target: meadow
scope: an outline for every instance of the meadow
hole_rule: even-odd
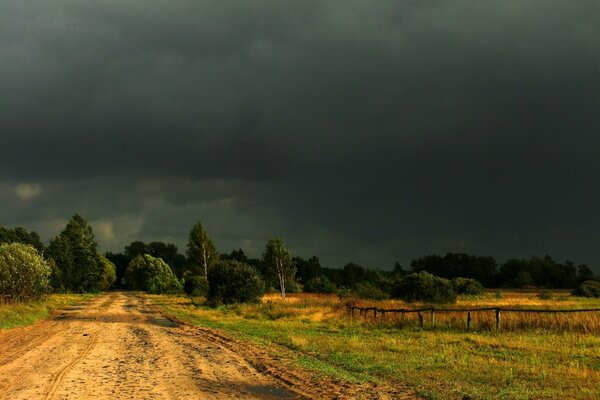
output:
[[[275,295],[265,295],[260,303],[223,306],[213,308],[206,306],[201,298],[191,299],[183,296],[147,295],[157,304],[173,315],[190,323],[224,330],[234,337],[268,348],[302,367],[352,383],[368,382],[412,389],[426,399],[600,399],[600,313],[552,314],[503,314],[501,330],[495,330],[493,313],[474,313],[471,332],[465,328],[466,313],[439,314],[434,328],[426,323],[420,329],[415,315],[402,317],[386,316],[383,321],[372,316],[350,316],[345,305],[348,300],[362,306],[374,306],[380,308],[414,308],[424,305],[408,304],[396,300],[379,301],[342,299],[332,295],[293,294],[283,301]],[[567,292],[548,293],[513,291],[499,293],[490,291],[476,297],[462,297],[452,308],[489,307],[554,309],[600,308],[600,299],[588,299],[573,297]]]

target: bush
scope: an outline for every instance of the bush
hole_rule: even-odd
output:
[[[577,296],[592,297],[596,298],[600,297],[600,282],[593,280],[588,280],[584,282],[578,287],[572,293]]]
[[[436,303],[452,303],[456,301],[456,295],[452,289],[452,286],[449,280],[441,278],[426,272],[422,271],[420,272],[407,275],[395,283],[392,289],[392,297],[399,298],[409,302],[418,301]]]
[[[115,283],[116,279],[116,266],[104,256],[99,256],[99,261],[102,268],[100,279],[98,285],[99,290],[107,290]]]
[[[255,302],[259,300],[264,290],[264,283],[256,269],[248,264],[233,260],[225,260],[219,262],[209,270],[208,277],[209,288],[207,297],[209,302],[213,304],[227,304],[247,302]]]
[[[208,292],[208,279],[204,276],[190,276],[185,278],[185,281],[183,287],[185,293],[192,297],[197,297],[206,296]]]
[[[137,256],[131,261],[125,272],[125,277],[129,288],[135,290],[140,290],[155,294],[170,292],[182,291],[182,284],[178,281],[170,267],[160,258],[155,258],[147,254]]]
[[[365,299],[380,300],[389,299],[390,295],[378,287],[371,283],[366,282],[362,282],[355,285],[353,291],[358,298]]]
[[[304,286],[304,292],[311,293],[327,293],[325,294],[336,293],[337,289],[336,285],[332,282],[325,276],[318,276],[308,280]]]
[[[484,288],[482,284],[478,281],[474,279],[468,278],[462,278],[458,277],[451,280],[452,288],[455,294],[478,295],[484,293]]]
[[[33,246],[18,243],[9,243],[0,245],[0,294],[7,296],[12,299],[16,300],[26,298],[36,298],[48,292],[50,288],[50,284],[49,280],[51,272],[51,267],[43,258]]]

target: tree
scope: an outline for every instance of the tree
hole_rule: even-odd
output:
[[[286,283],[294,282],[296,269],[289,251],[284,245],[283,241],[278,238],[273,238],[268,241],[263,258],[264,265],[270,273],[276,276],[279,286],[282,299],[285,299],[286,287]]]
[[[55,238],[51,242],[48,250],[48,254],[56,263],[60,271],[61,278],[64,288],[71,291],[80,293],[85,292],[92,292],[98,290],[102,272],[102,265],[97,250],[97,246],[91,226],[80,215],[75,214],[71,219],[64,230]]]
[[[439,277],[424,271],[407,275],[397,281],[392,289],[392,297],[399,298],[409,302],[416,301],[436,303],[454,303],[456,300],[456,295],[449,280]]]
[[[116,271],[116,266],[108,259],[100,254],[99,258],[102,269],[98,288],[101,290],[106,290],[110,288],[115,282],[117,278]]]
[[[589,280],[584,282],[575,289],[572,293],[577,296],[592,297],[596,298],[600,297],[600,282],[593,280]]]
[[[208,301],[213,304],[226,304],[246,302],[255,302],[259,300],[264,290],[264,284],[257,270],[253,267],[245,263],[234,260],[222,260],[208,271]]]
[[[187,254],[188,264],[197,274],[207,276],[209,268],[218,260],[218,257],[215,246],[200,222],[198,222],[193,227],[190,232],[189,236]]]
[[[310,280],[318,277],[321,275],[322,269],[318,256],[313,256],[307,260],[300,257],[293,257],[293,261],[296,267],[296,272],[298,281],[304,284]]]
[[[162,259],[153,257],[147,254],[140,255],[133,259],[127,268],[125,275],[128,287],[134,290],[141,290],[156,294],[180,291],[182,286],[173,273],[170,267]]]
[[[29,232],[21,227],[17,227],[13,229],[9,228],[0,227],[0,244],[5,243],[12,243],[16,242],[30,245],[36,248],[41,255],[45,251],[45,247],[38,234],[34,231]]]
[[[326,276],[318,276],[310,279],[304,284],[304,292],[311,293],[336,293],[337,289],[334,283],[329,280]]]
[[[20,243],[6,243],[0,245],[0,294],[5,295],[14,300],[39,297],[50,289],[49,280],[51,272],[50,266],[33,246]]]

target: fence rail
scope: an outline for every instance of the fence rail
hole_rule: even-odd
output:
[[[576,309],[528,309],[514,308],[492,307],[454,308],[441,308],[429,307],[417,309],[408,309],[404,308],[396,309],[388,309],[373,307],[360,307],[347,302],[346,306],[348,313],[354,319],[354,311],[359,310],[359,316],[369,317],[369,312],[373,312],[373,317],[377,322],[378,314],[382,322],[386,314],[404,314],[417,313],[420,328],[424,326],[424,313],[430,313],[431,326],[435,328],[435,317],[436,313],[448,313],[467,312],[467,330],[471,330],[472,312],[478,312],[493,311],[495,314],[495,325],[496,329],[501,329],[501,313],[544,313],[549,314],[595,312],[600,312],[600,308]]]

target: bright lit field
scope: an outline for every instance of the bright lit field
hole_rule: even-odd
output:
[[[67,306],[73,305],[90,298],[94,296],[89,294],[84,295],[78,294],[51,294],[41,299],[29,302],[9,303],[0,302],[0,329],[6,329],[33,324],[39,320],[48,317],[53,310],[61,309]]]
[[[152,300],[177,317],[199,325],[222,329],[237,337],[270,347],[273,352],[289,357],[290,349],[296,353],[295,362],[301,366],[356,383],[368,381],[411,388],[427,399],[600,399],[600,313],[571,314],[567,316],[514,314],[502,315],[502,331],[493,330],[493,312],[473,316],[473,332],[465,332],[466,313],[459,313],[436,316],[436,327],[419,328],[415,320],[386,317],[385,321],[374,322],[372,315],[368,318],[350,318],[344,306],[345,301],[334,296],[296,294],[283,301],[272,295],[266,296],[261,303],[210,308],[202,304],[202,299],[191,300],[182,296],[149,296]],[[600,299],[572,298],[567,292],[554,292],[549,299],[542,300],[535,292],[503,292],[501,299],[494,291],[475,298],[462,298],[454,307],[593,308],[600,308]],[[361,305],[385,308],[417,307],[397,301],[376,302],[363,300]]]

